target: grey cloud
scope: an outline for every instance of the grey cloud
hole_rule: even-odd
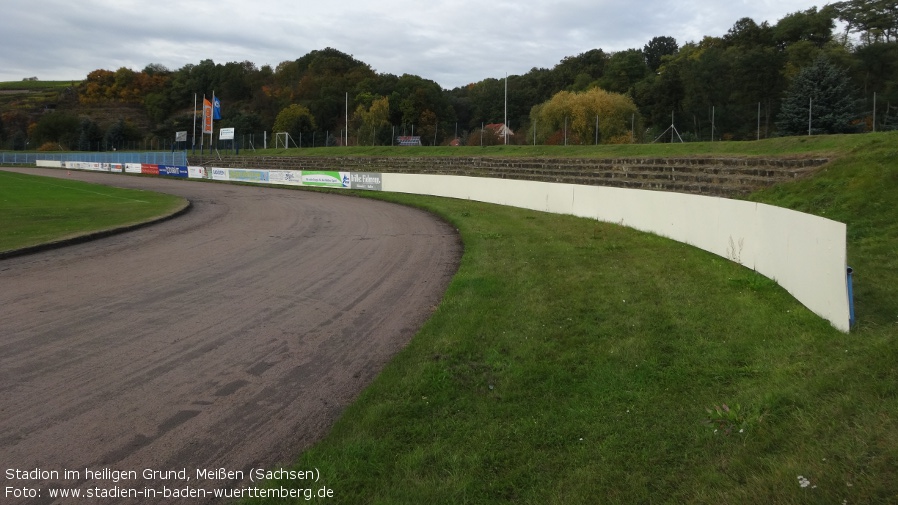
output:
[[[0,55],[0,80],[18,80],[32,76],[53,80],[82,79],[95,68],[114,69],[124,66],[137,70],[152,62],[174,69],[206,59],[222,62],[250,60],[260,66],[295,59],[313,50],[330,46],[350,54],[383,73],[416,74],[450,88],[492,77],[523,73],[534,67],[552,67],[563,58],[597,48],[610,52],[641,47],[656,35],[674,36],[681,44],[708,35],[721,36],[742,16],[773,23],[789,13],[815,6],[806,0],[713,2],[708,0],[687,3],[667,1],[632,2],[569,0],[552,3],[523,0],[490,2],[461,0],[448,4],[392,0],[374,3],[351,0],[333,3],[299,4],[282,0],[256,4],[232,0],[139,3],[97,0],[74,2],[39,0],[6,6],[0,22],[0,43],[6,48]]]

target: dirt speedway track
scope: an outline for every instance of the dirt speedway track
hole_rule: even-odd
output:
[[[161,480],[88,480],[84,470],[182,470],[193,478],[197,469],[243,470],[286,467],[301,450],[326,433],[340,412],[414,334],[440,299],[459,262],[460,248],[454,229],[422,211],[366,199],[301,191],[47,169],[2,169],[12,171],[172,193],[191,199],[193,209],[182,217],[131,232],[64,248],[0,261],[0,464],[3,486],[39,488],[41,499],[15,500],[0,496],[1,503],[90,503],[48,498],[48,488],[193,486],[211,489],[238,485],[230,480],[165,481]],[[60,479],[10,480],[8,469],[59,471]],[[62,479],[65,468],[80,471],[80,480]],[[162,498],[113,501],[174,503]]]

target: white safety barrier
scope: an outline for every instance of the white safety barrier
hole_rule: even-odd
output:
[[[387,191],[467,199],[554,213],[580,216],[623,225],[683,242],[737,262],[775,281],[793,295],[798,301],[842,331],[849,331],[849,303],[846,280],[846,224],[816,216],[759,203],[679,193],[475,177],[383,173],[383,190]]]
[[[368,189],[465,199],[561,214],[566,214],[619,224],[659,235],[691,245],[737,262],[777,282],[804,305],[842,331],[850,330],[850,314],[846,264],[846,225],[824,218],[760,203],[680,193],[478,177],[413,174],[351,174],[346,172],[273,170],[209,167],[184,167],[183,176],[256,183]],[[75,162],[64,162],[63,167],[87,170],[122,171],[121,165]],[[124,171],[158,175],[160,165],[125,164]],[[38,161],[38,166],[56,166],[43,163],[59,163]]]

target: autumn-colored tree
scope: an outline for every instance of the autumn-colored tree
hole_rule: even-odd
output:
[[[553,135],[566,131],[568,144],[593,144],[598,136],[600,143],[622,142],[629,139],[631,122],[637,112],[636,106],[628,96],[609,92],[599,88],[594,88],[584,92],[576,93],[564,91],[559,92],[548,101],[533,108],[530,122],[536,126],[538,141],[544,142]],[[599,123],[599,132],[596,131],[596,119]]]
[[[89,73],[83,84],[83,87],[78,99],[84,104],[91,104],[98,103],[106,99],[107,90],[114,85],[115,79],[113,71],[98,69]]]
[[[390,106],[388,97],[380,97],[372,100],[368,108],[363,104],[358,105],[353,117],[357,127],[359,145],[375,145],[377,136],[378,130],[384,130],[390,126],[389,120]]]
[[[82,104],[93,104],[106,101],[130,103],[138,103],[143,101],[148,94],[164,89],[168,82],[169,78],[167,74],[159,73],[148,74],[144,72],[135,72],[123,66],[114,72],[106,70],[99,69],[89,73],[81,91],[79,98]]]

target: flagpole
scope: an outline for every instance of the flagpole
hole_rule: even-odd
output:
[[[195,153],[195,145],[196,123],[197,101],[197,93],[195,93],[194,108],[194,112],[193,129],[191,137],[192,141],[192,151],[194,155]]]
[[[204,148],[205,126],[205,106],[206,100],[205,95],[204,93],[203,100],[204,107],[203,110],[203,118],[204,116],[201,132],[201,153],[204,153]]]
[[[210,112],[210,155],[212,155],[214,150],[213,147],[214,123],[215,98],[215,93],[213,89],[212,98],[212,109]]]

